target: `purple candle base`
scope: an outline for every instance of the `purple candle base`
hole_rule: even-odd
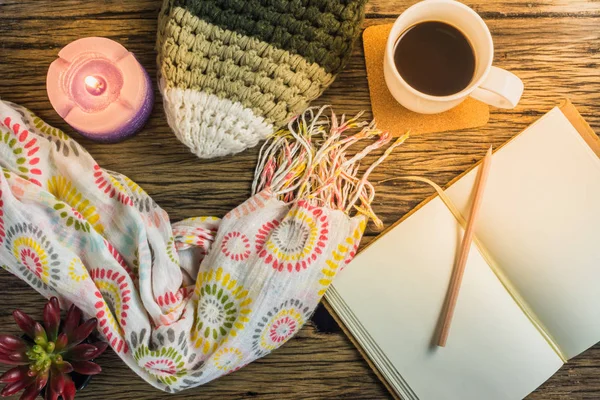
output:
[[[118,43],[106,38],[93,37],[76,40],[59,51],[59,58],[52,63],[49,69],[47,79],[47,90],[49,98],[55,110],[71,126],[82,135],[93,140],[106,143],[120,142],[132,136],[143,127],[150,115],[154,102],[154,94],[151,79],[134,55]]]
[[[76,128],[77,132],[83,136],[97,142],[110,144],[121,142],[130,138],[139,132],[146,123],[150,116],[153,109],[155,98],[151,79],[148,73],[143,69],[147,87],[146,95],[142,106],[128,123],[117,130],[105,134],[91,133]]]

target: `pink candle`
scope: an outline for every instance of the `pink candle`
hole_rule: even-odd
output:
[[[136,133],[146,122],[151,112],[154,101],[154,96],[151,81],[147,73],[131,52],[118,43],[105,38],[91,37],[77,40],[69,44],[59,52],[59,58],[51,64],[47,77],[47,90],[50,101],[58,114],[71,126],[83,135],[97,141],[112,143],[126,139]]]

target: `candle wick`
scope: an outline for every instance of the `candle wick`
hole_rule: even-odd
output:
[[[84,80],[86,86],[86,90],[92,95],[97,96],[101,95],[105,92],[106,88],[106,81],[102,77],[89,75]]]

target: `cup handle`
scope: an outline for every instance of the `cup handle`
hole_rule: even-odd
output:
[[[471,97],[495,107],[509,109],[516,107],[522,95],[524,88],[523,82],[513,73],[497,67],[492,66],[485,81],[471,93]]]

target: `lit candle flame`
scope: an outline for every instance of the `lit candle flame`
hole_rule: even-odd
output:
[[[94,76],[87,76],[84,81],[86,86],[87,91],[91,94],[96,96],[100,95],[105,92],[106,86],[106,82],[101,78]]]
[[[85,83],[90,87],[94,88],[98,87],[100,83],[98,79],[93,76],[87,76],[85,79]]]

